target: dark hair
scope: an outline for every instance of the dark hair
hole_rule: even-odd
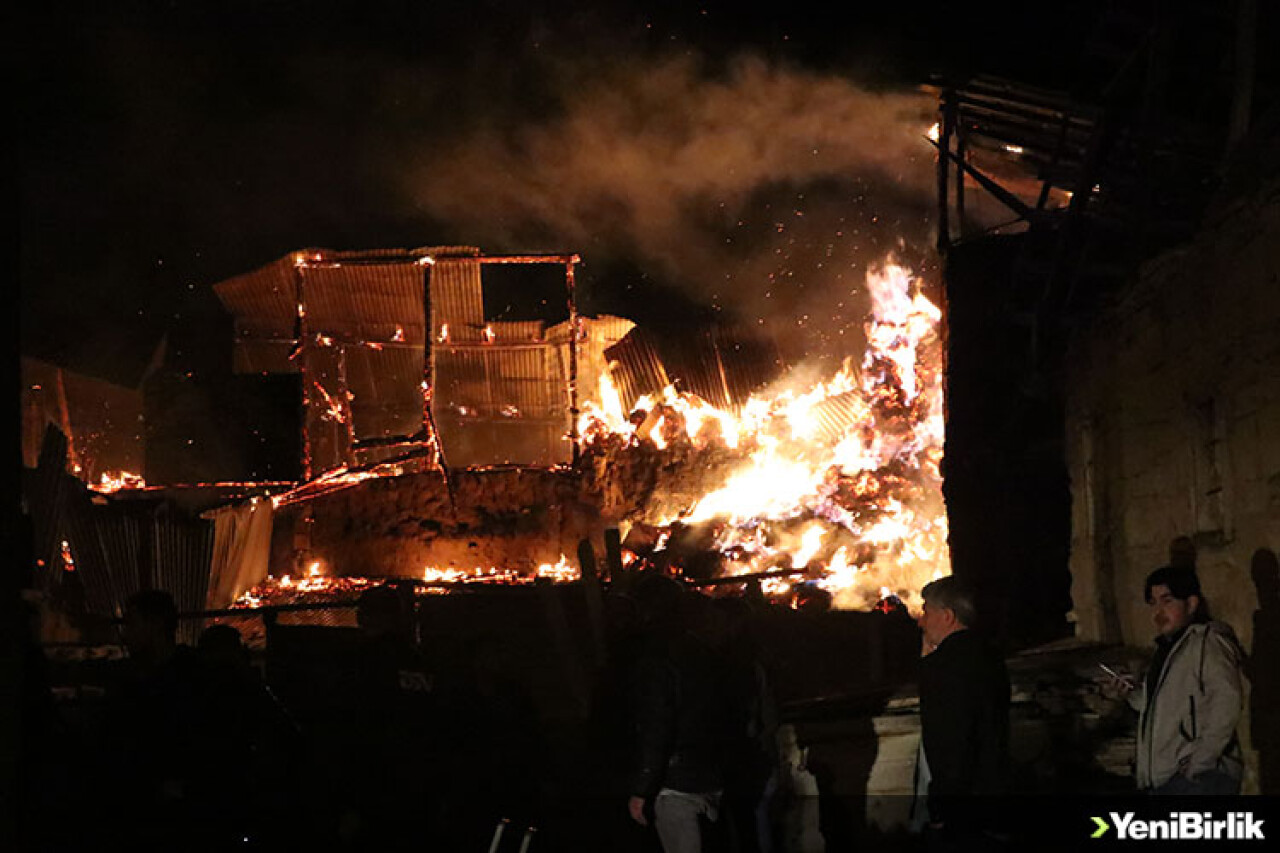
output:
[[[947,576],[933,581],[923,587],[921,594],[923,599],[945,609],[952,610],[960,623],[969,628],[973,627],[977,618],[977,611],[974,591],[970,585],[955,576]]]
[[[1201,589],[1200,581],[1194,569],[1179,565],[1169,565],[1157,569],[1148,575],[1144,584],[1144,599],[1149,605],[1152,601],[1152,591],[1155,586],[1166,586],[1174,598],[1185,601],[1194,595],[1201,601],[1195,615],[1198,622],[1208,619],[1208,603]]]
[[[158,623],[163,629],[166,635],[171,637],[176,634],[178,617],[176,605],[171,594],[163,590],[150,589],[138,592],[128,599],[126,608],[146,619]]]

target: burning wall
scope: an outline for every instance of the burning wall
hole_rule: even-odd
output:
[[[142,472],[144,456],[142,392],[62,369],[37,359],[22,357],[21,362],[23,386],[21,403],[22,413],[23,462],[28,469],[36,466],[46,426],[60,429],[67,438],[68,469],[84,481],[94,485],[120,478],[123,472]]]

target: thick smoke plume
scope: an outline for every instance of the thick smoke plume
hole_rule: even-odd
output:
[[[807,350],[861,351],[861,340],[846,348],[838,336],[861,325],[869,304],[859,293],[867,268],[895,250],[913,262],[927,243],[932,200],[933,151],[922,137],[933,120],[935,101],[919,92],[874,92],[842,77],[775,65],[743,56],[712,72],[701,59],[684,56],[585,73],[581,66],[565,70],[545,112],[517,126],[482,126],[436,149],[410,177],[414,202],[487,247],[578,250],[587,261],[620,257],[637,258],[650,277],[749,324],[767,326],[774,335],[804,338]]]

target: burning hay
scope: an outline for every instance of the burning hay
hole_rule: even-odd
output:
[[[628,413],[608,376],[603,377],[596,399],[586,404],[579,428],[584,440],[584,461],[597,485],[603,513],[631,524],[628,545],[638,556],[655,564],[677,566],[687,574],[741,575],[785,568],[802,569],[842,607],[869,608],[890,593],[913,605],[922,584],[950,571],[940,469],[943,439],[940,310],[921,293],[921,282],[907,268],[889,261],[866,277],[873,307],[866,325],[867,348],[859,365],[847,361],[836,375],[807,389],[787,380],[730,412],[668,385],[661,395],[642,397]]]

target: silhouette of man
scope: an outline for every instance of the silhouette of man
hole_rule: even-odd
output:
[[[934,581],[923,588],[924,607],[918,623],[923,633],[923,657],[920,668],[920,693],[922,768],[927,774],[928,837],[931,849],[948,850],[974,841],[983,835],[982,819],[991,809],[973,802],[975,797],[1003,795],[1007,787],[1010,685],[1003,659],[970,629],[977,619],[973,590],[953,575]]]

